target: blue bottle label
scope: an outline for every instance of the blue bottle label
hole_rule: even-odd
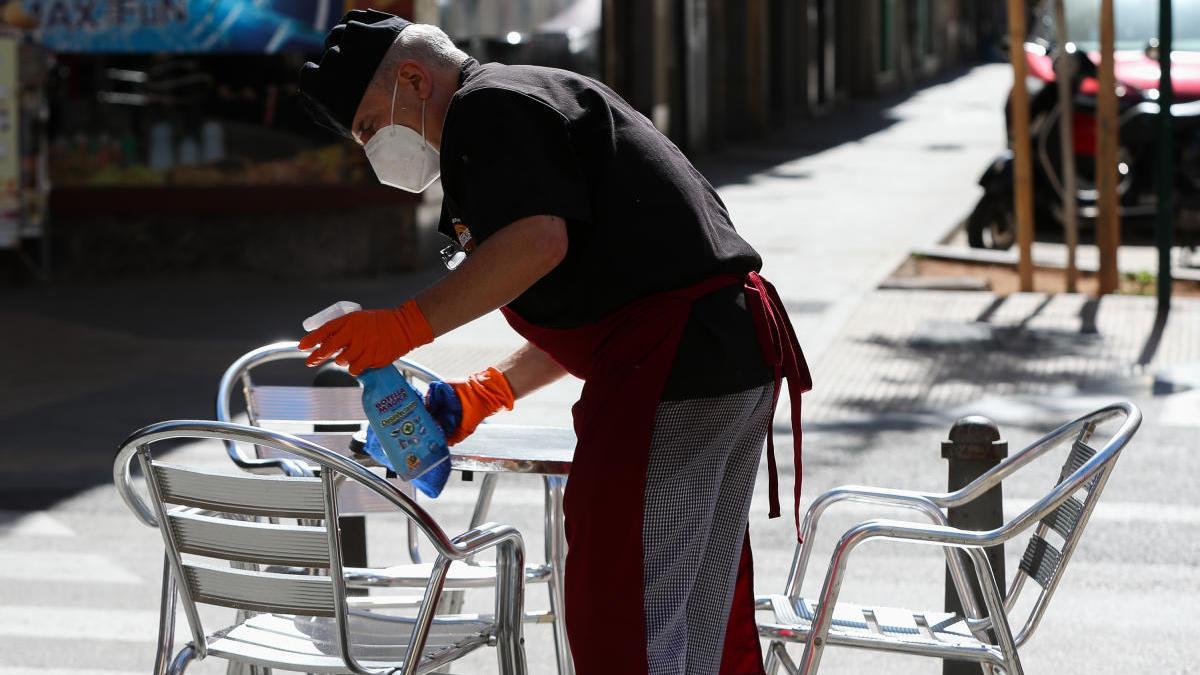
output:
[[[363,399],[364,409],[376,437],[387,460],[386,464],[403,480],[412,481],[450,458],[443,432],[422,404],[419,394],[393,366],[364,371],[359,379],[363,386]]]

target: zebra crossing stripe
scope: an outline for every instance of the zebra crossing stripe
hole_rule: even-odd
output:
[[[147,610],[96,609],[10,605],[3,607],[0,613],[0,636],[24,638],[52,638],[58,640],[92,640],[121,642],[154,643],[157,634],[158,612]],[[6,668],[2,670],[7,675],[12,672]]]
[[[1200,389],[1197,389],[1167,396],[1163,400],[1163,404],[1160,415],[1160,424],[1164,426],[1185,427],[1200,427]]]
[[[93,553],[44,552],[4,550],[0,552],[0,580],[33,581],[49,583],[74,582],[93,584],[100,583],[137,585],[142,583],[142,579],[105,556]]]
[[[70,537],[77,536],[75,532],[52,515],[42,512],[29,512],[0,510],[0,538],[15,537]]]
[[[0,662],[0,673],[7,675],[79,675],[79,670],[75,668],[23,668],[18,665],[8,665]],[[87,672],[93,675],[146,675],[136,670],[98,670],[89,668]]]

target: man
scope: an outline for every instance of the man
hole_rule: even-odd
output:
[[[436,416],[461,406],[461,420],[448,431],[452,443],[462,439],[485,417],[569,372],[587,381],[573,412],[578,442],[565,499],[568,548],[565,603],[570,644],[579,674],[762,673],[761,656],[755,628],[747,515],[763,440],[767,437],[782,374],[788,377],[796,424],[800,392],[809,386],[808,374],[789,322],[772,288],[757,275],[761,258],[735,231],[719,196],[675,146],[616,94],[589,78],[556,69],[478,63],[456,48],[440,30],[370,10],[350,12],[330,33],[321,62],[305,64],[300,90],[318,121],[361,143],[381,182],[418,193],[441,174],[444,196],[441,230],[466,258],[449,276],[396,309],[360,311],[327,323],[301,340],[311,365],[332,358],[355,372],[388,364],[420,345],[497,308],[529,343],[495,367],[444,388],[429,403]],[[778,514],[774,460],[769,457],[773,516]]]

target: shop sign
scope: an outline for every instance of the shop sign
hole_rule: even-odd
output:
[[[190,53],[223,52],[273,53],[289,51],[311,52],[321,49],[326,31],[336,22],[345,6],[337,0],[68,0],[18,0],[3,5],[1,17],[4,23],[29,30],[46,47],[59,52],[101,52],[110,53],[181,52]]]

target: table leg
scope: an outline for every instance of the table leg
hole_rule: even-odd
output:
[[[545,548],[546,560],[551,570],[548,585],[550,608],[554,618],[553,631],[559,675],[574,675],[574,667],[567,636],[564,609],[564,580],[566,545],[563,506],[563,496],[566,477],[546,475],[544,479],[546,492],[545,509]]]
[[[481,481],[479,494],[470,520],[469,529],[474,529],[487,521],[498,473],[486,473]],[[445,610],[439,609],[439,613],[446,614],[457,614],[461,612],[465,601],[465,591],[446,591],[443,595],[442,606]]]
[[[365,516],[340,516],[339,526],[344,565],[354,567],[367,567],[367,547],[366,520]],[[347,595],[368,595],[368,589],[347,589]]]

